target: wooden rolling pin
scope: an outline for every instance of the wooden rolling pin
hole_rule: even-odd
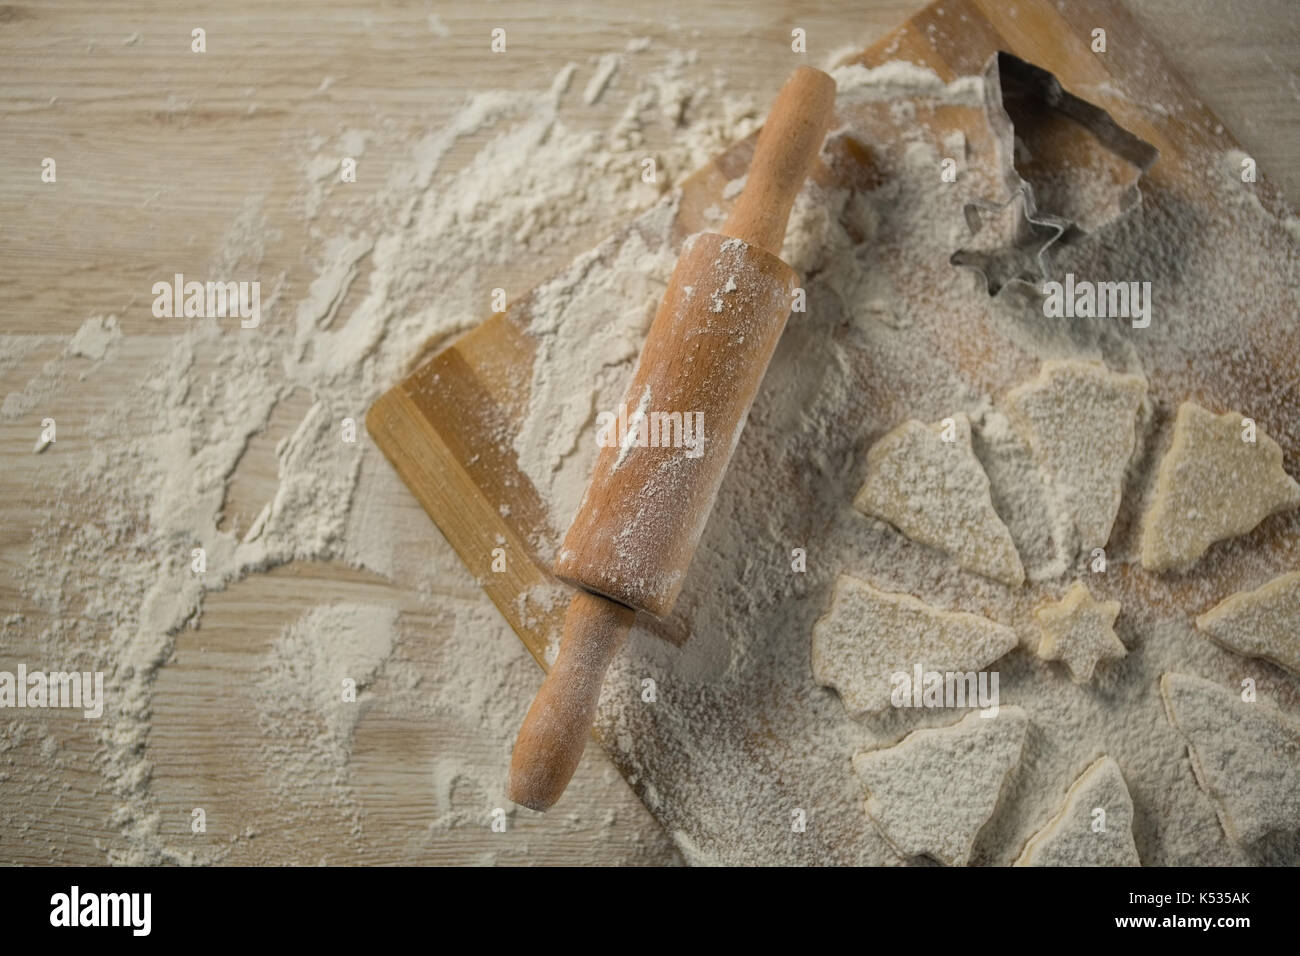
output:
[[[626,637],[638,609],[662,617],[670,611],[678,595],[749,410],[788,317],[798,277],[779,257],[791,208],[828,130],[835,96],[835,82],[824,72],[807,67],[798,69],[782,88],[759,136],[746,184],[720,234],[700,233],[687,240],[649,333],[624,402],[628,426],[623,444],[602,448],[587,490],[555,563],[555,575],[579,589],[567,611],[559,655],[529,710],[514,746],[507,793],[514,802],[541,811],[558,801],[578,763],[590,733],[605,672]]]

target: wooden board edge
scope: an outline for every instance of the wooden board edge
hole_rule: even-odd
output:
[[[531,551],[472,481],[436,430],[428,426],[405,390],[399,385],[380,396],[365,415],[367,432],[468,569],[483,563],[481,557],[499,546],[505,549],[505,570],[477,580],[543,670],[549,669],[546,657],[550,636],[562,620],[562,609],[543,611],[539,617],[528,617],[520,598],[539,586],[559,586],[558,581],[532,558]],[[428,456],[412,453],[423,446],[428,448]],[[448,489],[457,488],[460,496],[453,496]]]

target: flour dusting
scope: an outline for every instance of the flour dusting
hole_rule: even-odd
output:
[[[1198,635],[1190,617],[1293,569],[1247,536],[1228,541],[1188,576],[1138,577],[1139,523],[1175,407],[1186,398],[1255,417],[1292,460],[1300,442],[1298,396],[1241,372],[1275,343],[1259,339],[1269,309],[1296,303],[1295,216],[1270,210],[1229,173],[1240,157],[1211,149],[1185,158],[1187,179],[1219,178],[1223,208],[1212,215],[1157,187],[1100,241],[1063,249],[1058,266],[1086,277],[1152,280],[1160,310],[1140,336],[1120,324],[1045,322],[1032,289],[989,296],[946,258],[968,238],[962,208],[972,198],[998,198],[976,76],[945,83],[927,68],[896,63],[835,70],[848,120],[826,139],[822,162],[860,174],[852,186],[804,186],[781,254],[803,277],[808,309],[792,316],[742,435],[723,485],[674,617],[685,633],[680,647],[639,626],[609,672],[597,724],[613,760],[663,827],[626,846],[603,847],[601,862],[846,863],[898,864],[918,852],[952,863],[1007,864],[1062,814],[1062,795],[1105,753],[1132,795],[1134,845],[1143,864],[1295,862],[1275,828],[1287,824],[1295,770],[1274,768],[1257,788],[1213,772],[1257,715],[1226,719],[1210,706],[1248,675],[1279,705],[1264,722],[1270,740],[1291,741],[1300,692],[1293,678]],[[555,536],[573,516],[595,459],[594,417],[618,404],[680,248],[681,180],[762,122],[754,105],[700,66],[698,54],[635,42],[598,62],[578,95],[573,63],[536,89],[476,92],[434,132],[332,129],[306,145],[294,209],[312,228],[309,268],[269,274],[266,249],[279,241],[258,195],[243,204],[209,262],[213,274],[260,276],[263,320],[255,331],[212,319],[181,319],[165,344],[123,333],[121,317],[89,317],[75,336],[0,336],[0,373],[34,369],[4,396],[0,416],[33,433],[52,398],[126,359],[145,371],[47,445],[20,595],[35,611],[5,613],[4,638],[40,645],[59,666],[104,671],[108,705],[82,746],[111,809],[99,849],[109,863],[214,863],[256,851],[268,828],[215,818],[229,842],[197,840],[159,806],[192,799],[158,763],[176,759],[175,704],[210,653],[237,654],[252,683],[196,705],[242,711],[263,734],[254,759],[278,805],[262,811],[290,846],[294,813],[337,814],[346,846],[294,845],[302,861],[371,860],[369,836],[383,831],[415,861],[502,808],[509,747],[540,677],[533,662],[364,433],[364,412],[422,356],[484,318],[499,287],[513,305],[532,287],[528,330],[538,346],[521,427],[491,437],[535,487]],[[975,614],[996,626],[1005,721],[921,710],[856,714],[812,677],[811,636],[840,575],[923,604],[942,621]],[[1014,590],[853,510],[870,446],[904,422],[962,417],[989,485],[980,494],[1018,550],[1028,583]],[[1004,396],[1051,360],[1092,363],[1150,384],[1131,452],[1106,460],[1107,574],[1094,574],[1039,449],[1004,413]],[[1035,655],[1034,608],[1087,574],[1096,598],[1122,603],[1114,633],[1130,652],[1078,686]],[[28,719],[0,722],[0,754],[36,754],[48,772],[19,782],[0,764],[0,841],[39,830],[69,759],[63,733]],[[374,578],[316,583],[304,611],[258,606],[267,624],[254,634],[219,628],[229,602],[255,601],[268,578],[342,566]],[[562,807],[544,820],[511,809],[512,836],[482,862],[527,862],[527,833],[606,832],[610,821],[569,819]],[[979,740],[992,759],[961,768],[980,800],[968,811],[912,778],[965,750]],[[381,152],[402,157],[362,203],[343,209],[338,158]],[[374,751],[384,719],[447,727],[445,751]],[[384,808],[385,773],[418,773],[429,802],[395,815]],[[246,516],[232,493],[260,454],[271,482]],[[935,136],[918,117],[965,110],[967,137]],[[565,601],[563,589],[538,588],[522,611],[540,616]],[[939,159],[961,145],[957,182],[938,188]],[[624,786],[608,767],[576,782],[596,793]],[[618,114],[606,128],[584,112],[591,103]],[[452,29],[430,14],[435,42]],[[1258,269],[1263,241],[1277,268]],[[717,200],[738,194],[739,170]]]

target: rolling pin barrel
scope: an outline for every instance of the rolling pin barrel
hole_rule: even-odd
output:
[[[602,448],[586,493],[555,562],[555,572],[563,581],[658,617],[667,616],[679,594],[750,407],[783,330],[797,281],[794,271],[774,255],[725,235],[704,233],[688,239],[643,348],[642,358],[617,416],[620,443]]]
[[[688,238],[651,327],[630,386],[597,459],[593,477],[554,564],[557,576],[580,589],[568,611],[559,656],[524,722],[513,755],[508,789],[511,800],[534,809],[548,809],[563,791],[585,747],[605,670],[625,638],[636,609],[664,617],[675,603],[753,401],[789,314],[798,277],[778,256],[792,205],[827,132],[834,101],[835,83],[823,72],[801,67],[785,84],[758,138],[746,184],[720,234],[704,233]]]

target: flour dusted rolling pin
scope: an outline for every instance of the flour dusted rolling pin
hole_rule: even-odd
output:
[[[746,184],[720,234],[702,233],[688,238],[649,333],[625,401],[628,427],[622,445],[602,448],[590,483],[555,563],[556,576],[580,589],[567,610],[559,656],[528,712],[515,744],[508,785],[510,799],[538,811],[558,801],[580,759],[592,725],[604,674],[626,637],[637,609],[662,617],[672,610],[749,410],[789,314],[798,277],[779,257],[791,207],[828,130],[835,96],[835,82],[824,72],[805,67],[797,70],[781,89],[759,137]]]

